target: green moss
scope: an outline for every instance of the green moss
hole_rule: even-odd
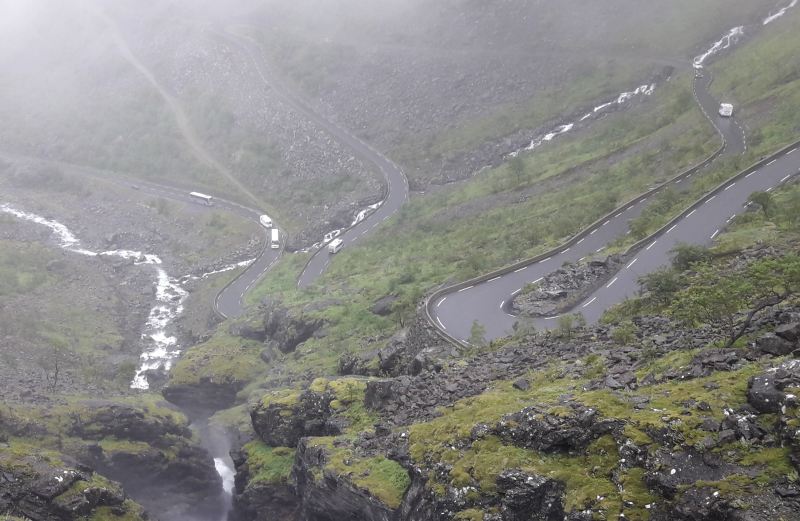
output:
[[[307,445],[314,447],[324,447],[327,454],[327,461],[324,470],[347,478],[355,486],[364,489],[392,509],[398,508],[411,482],[409,474],[399,463],[381,456],[365,458],[359,457],[350,449],[337,446],[333,443],[337,438],[327,437],[307,439]],[[322,475],[321,471],[314,471],[315,479],[321,479]]]
[[[142,454],[152,450],[152,448],[150,444],[143,442],[137,442],[126,440],[121,440],[114,438],[104,438],[98,442],[103,451],[110,454],[117,453]]]
[[[620,481],[622,485],[622,498],[623,502],[633,504],[625,508],[625,512],[626,518],[634,520],[639,519],[644,520],[649,519],[649,514],[646,506],[655,502],[656,498],[650,491],[645,482],[645,470],[639,467],[635,467],[623,471],[620,477]]]
[[[458,521],[483,521],[484,517],[484,513],[482,510],[474,509],[469,509],[457,513],[454,518]]]
[[[280,447],[270,447],[260,441],[253,441],[244,446],[250,473],[250,484],[262,484],[275,485],[288,483],[295,456],[295,449]]]
[[[262,406],[266,408],[271,406],[292,407],[298,404],[300,399],[301,391],[285,389],[285,390],[272,391],[264,395],[261,401]]]
[[[125,500],[122,506],[123,514],[119,514],[117,509],[104,506],[96,508],[92,515],[88,517],[88,521],[140,521],[146,518],[145,513],[142,507],[130,500]]]

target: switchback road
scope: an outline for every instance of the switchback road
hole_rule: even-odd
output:
[[[464,342],[470,337],[472,324],[476,321],[485,327],[487,340],[510,335],[518,318],[509,313],[512,300],[527,284],[537,282],[566,262],[574,263],[603,251],[608,244],[628,232],[628,222],[639,215],[651,199],[648,198],[621,209],[607,220],[599,224],[577,243],[545,259],[523,266],[512,272],[438,296],[430,305],[429,310],[436,326],[453,338]],[[596,291],[574,309],[591,322],[596,321],[607,308],[637,294],[639,287],[637,278],[669,263],[669,251],[679,242],[707,245],[735,215],[743,211],[743,205],[751,193],[771,189],[795,174],[800,166],[800,153],[790,151],[782,157],[726,187],[682,219],[655,241],[647,246],[605,286]],[[721,118],[717,112],[719,104],[708,91],[711,79],[699,73],[694,80],[695,100],[723,138],[724,153],[734,155],[743,152],[746,146],[746,139],[739,123],[733,118]],[[553,328],[556,316],[536,322],[538,328]],[[690,182],[692,176],[701,173],[691,173],[668,183],[674,186]]]

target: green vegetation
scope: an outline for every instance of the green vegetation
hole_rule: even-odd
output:
[[[193,385],[205,380],[221,385],[232,385],[238,387],[243,387],[262,371],[263,364],[260,358],[260,352],[263,347],[259,342],[232,336],[222,329],[218,329],[210,339],[195,346],[186,352],[173,368],[170,374],[170,385]]]
[[[673,314],[689,327],[702,323],[720,323],[729,333],[728,347],[734,344],[745,332],[758,312],[777,305],[783,302],[800,291],[800,258],[792,254],[776,259],[767,259],[754,262],[741,274],[722,274],[708,265],[697,268],[690,282],[690,286],[678,293],[671,309]],[[746,312],[745,317],[741,316],[740,312]]]
[[[15,241],[2,240],[0,244],[0,297],[6,297],[12,295],[29,293],[44,285],[52,284],[56,279],[58,275],[47,269],[48,265],[55,257],[52,251],[45,246],[32,243],[23,243]]]
[[[274,448],[266,445],[260,441],[252,441],[243,447],[247,457],[250,477],[249,484],[283,485],[287,484],[294,460],[295,450],[290,448],[280,447]]]

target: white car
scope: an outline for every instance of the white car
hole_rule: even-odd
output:
[[[726,103],[721,103],[719,111],[719,115],[723,117],[732,117],[734,108],[732,104]]]
[[[273,224],[273,223],[272,219],[267,215],[265,214],[260,216],[259,220],[261,225],[267,228],[272,228]]]

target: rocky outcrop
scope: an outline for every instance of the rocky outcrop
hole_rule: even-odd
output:
[[[552,316],[566,310],[575,304],[585,295],[589,293],[601,282],[607,279],[610,275],[618,270],[621,260],[619,256],[612,256],[604,260],[597,260],[579,264],[567,264],[547,275],[539,282],[534,285],[530,285],[521,293],[513,299],[512,309],[515,314],[528,317]]]
[[[0,444],[0,512],[37,521],[69,521],[90,518],[101,507],[110,508],[112,515],[141,520],[148,519],[143,509],[128,499],[120,486],[97,475],[89,468],[78,464],[62,455],[40,453],[36,455],[17,457],[10,451],[5,454]]]
[[[501,473],[497,480],[498,491],[500,496],[501,511],[502,521],[561,521],[564,517],[564,509],[563,505],[565,488],[563,484],[555,480],[548,478],[523,472],[519,470],[506,470]]]
[[[600,418],[596,410],[573,403],[563,407],[572,411],[558,414],[554,414],[538,406],[528,407],[516,413],[505,416],[494,428],[494,433],[506,443],[543,452],[566,452],[584,449],[593,441],[602,436],[622,429],[624,425],[622,421]]]
[[[199,415],[206,414],[210,411],[222,410],[231,407],[235,404],[237,394],[242,388],[244,383],[240,381],[227,381],[221,378],[201,377],[196,382],[188,383],[177,383],[172,381],[161,391],[165,399],[187,411]]]
[[[230,515],[231,521],[272,521],[276,519],[283,521],[300,521],[300,500],[295,493],[293,485],[289,483],[269,483],[253,480],[245,453],[241,451],[235,451],[232,456],[236,470],[235,485],[232,500],[233,510]]]
[[[761,413],[771,413],[780,412],[782,407],[789,402],[796,404],[797,400],[796,395],[783,391],[788,387],[795,387],[800,386],[800,360],[791,360],[781,365],[751,379],[748,385],[748,401],[751,406]]]
[[[75,412],[69,416],[69,434],[84,442],[70,447],[69,451],[82,463],[123,484],[130,494],[165,519],[175,519],[188,516],[199,519],[210,519],[219,514],[221,489],[221,480],[207,451],[196,444],[187,419],[177,412],[165,406],[147,408],[103,400],[89,400],[80,403]]]
[[[69,434],[87,440],[99,440],[111,436],[120,439],[153,443],[164,442],[168,444],[167,437],[172,435],[189,439],[193,435],[185,422],[178,422],[174,416],[159,416],[148,414],[142,409],[129,405],[99,400],[83,402],[82,414],[71,416],[71,425],[68,430]]]
[[[308,390],[300,393],[285,395],[269,395],[252,407],[250,413],[253,426],[259,437],[267,444],[274,447],[295,447],[302,437],[313,436],[334,435],[339,433],[337,428],[329,423],[332,412],[330,405],[334,397],[329,393],[319,393]]]
[[[356,521],[392,521],[396,519],[395,510],[389,507],[370,494],[356,487],[345,477],[324,470],[327,456],[324,448],[308,446],[304,440],[298,444],[295,463],[292,473],[298,497],[302,498],[302,519],[309,521],[340,521],[346,519]]]
[[[320,330],[324,322],[318,319],[310,319],[304,315],[296,316],[278,301],[266,299],[262,302],[258,310],[263,318],[259,320],[232,324],[230,330],[231,334],[266,343],[268,349],[288,353],[293,352],[299,345],[307,340]]]

